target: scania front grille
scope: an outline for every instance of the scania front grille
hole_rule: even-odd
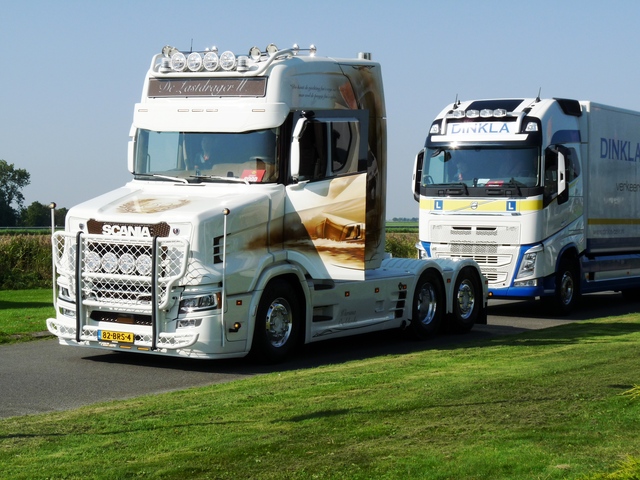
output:
[[[83,304],[98,307],[127,305],[133,311],[147,312],[151,309],[154,292],[157,298],[158,308],[164,308],[169,304],[168,291],[186,272],[188,256],[188,242],[180,238],[154,238],[118,237],[88,234],[76,235],[64,232],[56,232],[53,237],[56,268],[58,275],[64,275],[76,282],[80,282]],[[82,275],[77,276],[77,264]]]

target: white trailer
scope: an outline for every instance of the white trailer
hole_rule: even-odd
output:
[[[483,100],[457,102],[446,107],[431,124],[425,147],[416,158],[412,188],[420,206],[420,248],[425,258],[467,258],[476,260],[489,282],[489,298],[523,299],[543,297],[561,313],[570,313],[582,293],[614,290],[635,297],[640,291],[640,113],[586,101],[532,98]]]
[[[53,236],[56,317],[46,323],[62,344],[196,358],[238,358],[250,352],[270,361],[283,359],[299,344],[384,329],[409,327],[419,336],[429,336],[445,323],[455,331],[466,331],[485,317],[486,284],[475,261],[394,259],[385,254],[386,124],[381,68],[366,54],[343,60],[317,56],[314,46],[304,53],[296,47],[282,51],[270,44],[264,52],[254,46],[246,56],[212,50],[185,53],[168,46],[154,57],[145,80],[140,103],[135,106],[129,146],[129,170],[134,177],[127,185],[68,210],[65,230]]]

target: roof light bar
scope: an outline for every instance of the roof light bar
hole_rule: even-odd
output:
[[[479,110],[472,109],[468,110],[454,110],[450,113],[450,117],[455,119],[468,118],[472,119],[479,118],[502,118],[508,116],[509,114],[506,109],[485,109]]]
[[[270,62],[282,51],[273,43],[267,46],[263,52],[256,46],[249,49],[248,55],[239,56],[228,50],[218,55],[218,48],[213,46],[201,52],[197,51],[184,53],[173,47],[168,45],[162,48],[162,54],[155,67],[160,73],[183,72],[187,71],[192,72],[214,72],[219,70],[245,72],[250,70],[261,62]],[[283,55],[298,55],[301,50],[295,43],[292,48],[282,52]],[[317,51],[315,45],[311,45],[307,50],[310,56],[315,56]]]

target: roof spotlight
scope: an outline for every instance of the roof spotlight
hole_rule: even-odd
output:
[[[212,72],[218,69],[219,65],[219,58],[216,52],[212,51],[209,51],[204,54],[203,61],[204,68],[208,71]]]
[[[266,47],[266,51],[270,56],[275,54],[278,50],[278,48],[275,44],[271,43]]]
[[[220,66],[223,70],[228,71],[232,70],[236,65],[236,58],[234,53],[230,51],[224,51],[220,56]]]

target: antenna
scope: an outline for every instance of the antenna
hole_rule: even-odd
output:
[[[453,108],[456,109],[460,103],[459,104],[458,95],[457,93],[456,95]]]
[[[539,87],[538,97],[537,95],[535,102],[536,100],[536,104],[538,102],[540,102],[541,98],[540,100],[541,91],[541,87]]]
[[[190,53],[193,52],[193,37],[191,40]]]

